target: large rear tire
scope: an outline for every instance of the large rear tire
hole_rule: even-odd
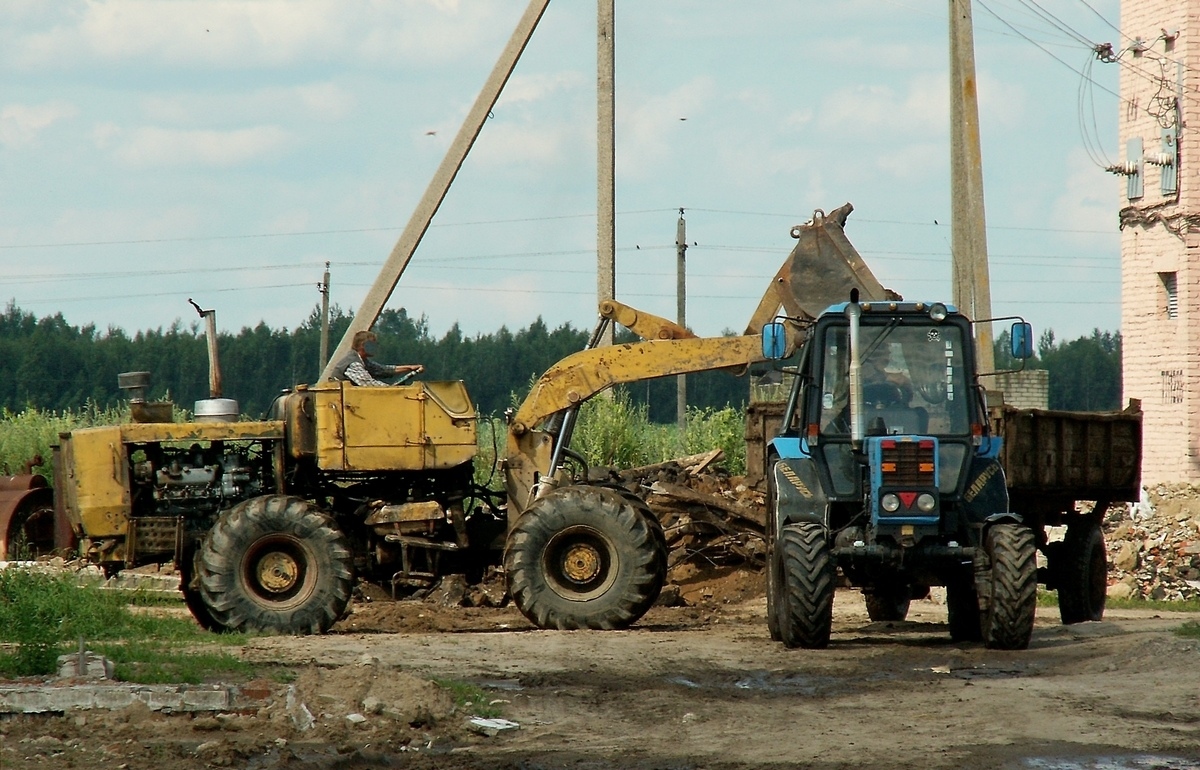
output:
[[[196,563],[199,553],[198,548],[192,547],[184,550],[179,566],[180,576],[180,589],[187,607],[200,626],[206,630],[216,632],[222,632],[226,630],[212,615],[201,594]]]
[[[205,538],[198,554],[199,595],[214,623],[229,631],[261,631],[285,634],[324,633],[341,617],[350,599],[353,579],[353,558],[346,540],[331,518],[306,500],[288,496],[267,496],[249,499],[223,512]]]
[[[830,640],[832,625],[832,612],[835,583],[835,564],[827,542],[824,527],[814,523],[789,524],[781,529],[776,546],[782,556],[782,569],[780,575],[783,579],[780,593],[784,606],[780,608],[779,617],[781,638],[786,647],[822,648],[827,646]]]
[[[612,489],[571,485],[552,492],[534,502],[517,521],[508,537],[504,560],[509,592],[520,611],[537,627],[559,629],[621,629],[635,623],[654,604],[666,579],[666,548],[659,521],[641,504],[636,504]]]
[[[1062,545],[1055,555],[1061,560],[1054,568],[1058,578],[1058,594],[1060,617],[1064,624],[1102,620],[1106,601],[1108,563],[1103,533],[1099,525],[1092,523],[1069,525]]]
[[[982,621],[982,631],[985,644],[988,648],[1014,650],[1027,648],[1031,639],[1036,608],[1037,567],[1034,533],[1027,527],[1017,524],[1001,523],[991,526],[986,537],[986,550],[989,561],[991,594]]]

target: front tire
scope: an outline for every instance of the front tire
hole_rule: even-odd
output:
[[[783,584],[780,593],[784,604],[779,613],[780,633],[785,647],[824,648],[830,642],[835,581],[835,567],[823,527],[813,522],[785,525],[780,532],[776,547],[781,551]]]
[[[508,537],[504,561],[509,593],[524,616],[539,628],[568,629],[621,629],[635,623],[655,603],[665,581],[667,558],[661,527],[654,515],[610,488],[570,486],[552,492],[534,502],[517,521]]]
[[[1027,648],[1031,639],[1036,608],[1036,546],[1033,532],[1027,527],[1017,524],[1001,523],[990,527],[986,537],[986,549],[990,564],[990,580],[991,594],[983,618],[982,629],[985,645],[990,648],[1012,650]]]
[[[341,617],[350,599],[353,579],[353,558],[346,540],[331,518],[304,499],[287,496],[266,496],[249,499],[223,512],[205,538],[198,555],[199,594],[214,623],[231,631],[261,631],[285,634],[324,633]]]
[[[1065,624],[1102,620],[1106,601],[1108,564],[1103,532],[1098,524],[1089,523],[1069,526],[1061,548],[1055,555],[1061,560],[1055,567],[1058,576],[1058,596],[1061,621]]]

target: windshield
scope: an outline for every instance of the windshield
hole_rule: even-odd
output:
[[[893,323],[885,326],[864,325],[860,330],[860,349],[864,404],[864,428],[868,435],[893,434],[964,435],[969,432],[969,385],[964,367],[962,329],[952,325],[914,325]],[[821,432],[826,435],[849,435],[849,328],[841,326],[828,328],[825,333],[821,386]]]

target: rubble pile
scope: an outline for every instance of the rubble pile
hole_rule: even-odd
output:
[[[621,471],[619,475],[622,483],[642,496],[661,522],[669,549],[668,570],[688,562],[702,566],[750,565],[761,566],[765,560],[765,520],[763,495],[747,487],[741,477],[732,476],[718,464],[725,458],[719,449],[707,453],[680,458],[663,463]]]
[[[1200,597],[1200,488],[1188,485],[1154,485],[1146,489],[1142,502],[1110,510],[1104,524],[1109,563],[1109,597],[1161,600],[1186,600]]]

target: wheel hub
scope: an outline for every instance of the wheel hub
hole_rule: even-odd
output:
[[[583,585],[595,579],[601,570],[602,557],[597,549],[590,544],[580,543],[571,546],[564,555],[563,562],[563,573],[566,578],[577,584]]]
[[[275,551],[265,555],[258,563],[257,570],[257,581],[266,591],[277,594],[286,592],[296,585],[300,571],[297,561],[286,553]]]

